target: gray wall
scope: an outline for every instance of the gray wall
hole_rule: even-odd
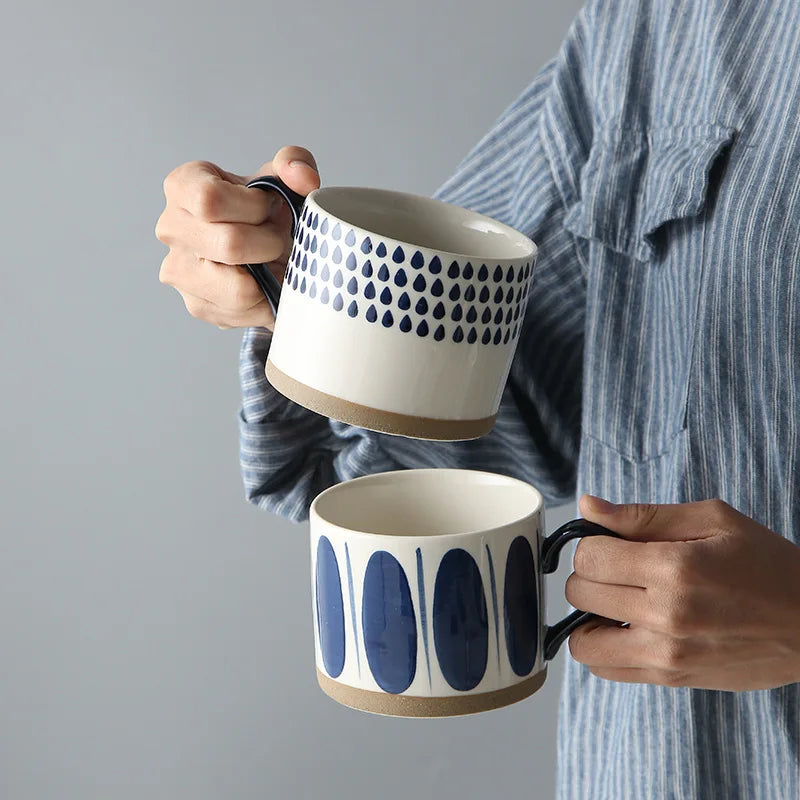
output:
[[[425,798],[546,797],[552,794],[560,661],[542,693],[515,707],[471,718],[437,721],[391,720],[353,712],[329,700],[315,687],[306,530],[246,506],[237,472],[237,332],[220,332],[188,317],[177,294],[157,282],[164,247],[154,237],[164,175],[180,162],[203,157],[241,174],[252,172],[283,143],[303,144],[316,152],[325,182],[372,185],[431,193],[557,47],[579,0],[406,0],[393,4],[358,2],[143,1],[132,3],[45,0],[7,8],[0,36],[0,126],[2,281],[0,552],[0,798],[38,798],[307,798],[405,798],[407,781]],[[563,609],[563,572],[549,587],[551,617]],[[551,527],[571,511],[550,514]]]

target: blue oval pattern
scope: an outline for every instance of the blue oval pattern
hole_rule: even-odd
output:
[[[411,593],[406,575],[401,565],[391,554],[385,551],[377,551],[369,558],[364,577],[362,607],[362,623],[364,644],[368,663],[376,682],[384,691],[397,694],[405,691],[411,684],[416,673],[417,643],[416,621]]]
[[[316,606],[320,647],[325,669],[332,678],[338,677],[343,669],[345,657],[345,644],[344,613],[340,575],[336,558],[331,542],[325,536],[321,536],[318,542],[316,562]]]
[[[529,541],[524,536],[518,536],[512,541],[507,557],[504,584],[504,615],[506,646],[510,665],[517,676],[526,676],[531,672],[536,658],[539,626],[538,611],[538,589],[533,554]]]
[[[476,687],[482,679],[486,670],[488,653],[488,617],[484,589],[478,567],[471,555],[461,548],[448,550],[438,568],[435,583],[432,617],[435,648],[441,671],[450,686],[456,690],[467,691]]]

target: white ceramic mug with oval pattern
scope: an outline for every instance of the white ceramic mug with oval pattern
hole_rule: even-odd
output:
[[[578,610],[553,626],[545,625],[542,575],[555,571],[561,547],[575,537],[616,534],[583,519],[570,521],[543,539],[543,501],[539,492],[525,482],[495,474],[459,469],[425,469],[381,473],[341,483],[318,494],[310,509],[314,630],[317,676],[321,688],[335,700],[354,708],[392,716],[432,717],[453,716],[494,709],[526,698],[544,684],[547,664],[570,632],[593,616]]]
[[[265,265],[248,265],[277,313],[266,369],[267,378],[283,395],[325,416],[369,429],[419,438],[449,440],[476,438],[492,429],[518,340],[536,254],[536,245],[523,234],[486,216],[427,197],[368,188],[323,187],[302,198],[275,177],[264,176],[247,185],[283,194],[295,214],[294,244],[281,288]]]

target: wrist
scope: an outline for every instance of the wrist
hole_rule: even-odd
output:
[[[795,568],[794,595],[793,612],[790,616],[794,618],[790,620],[790,642],[789,644],[793,678],[793,682],[800,683],[800,623],[797,621],[800,620],[800,547],[795,546]]]

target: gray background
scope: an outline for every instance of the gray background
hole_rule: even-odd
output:
[[[430,194],[557,48],[578,0],[404,0],[398,3],[261,1],[125,3],[47,0],[8,8],[0,35],[0,127],[2,279],[0,558],[0,798],[95,798],[385,798],[550,797],[553,791],[556,711],[562,657],[539,695],[514,707],[471,718],[435,721],[391,720],[353,712],[327,699],[315,685],[306,528],[261,513],[245,504],[238,471],[236,418],[238,332],[222,332],[188,317],[177,294],[158,283],[157,272],[166,250],[154,237],[165,174],[184,160],[209,159],[235,172],[251,174],[283,144],[302,144],[316,153],[325,183],[366,184]],[[549,584],[550,618],[563,611],[563,570]],[[575,511],[570,508],[549,514],[550,528]]]

